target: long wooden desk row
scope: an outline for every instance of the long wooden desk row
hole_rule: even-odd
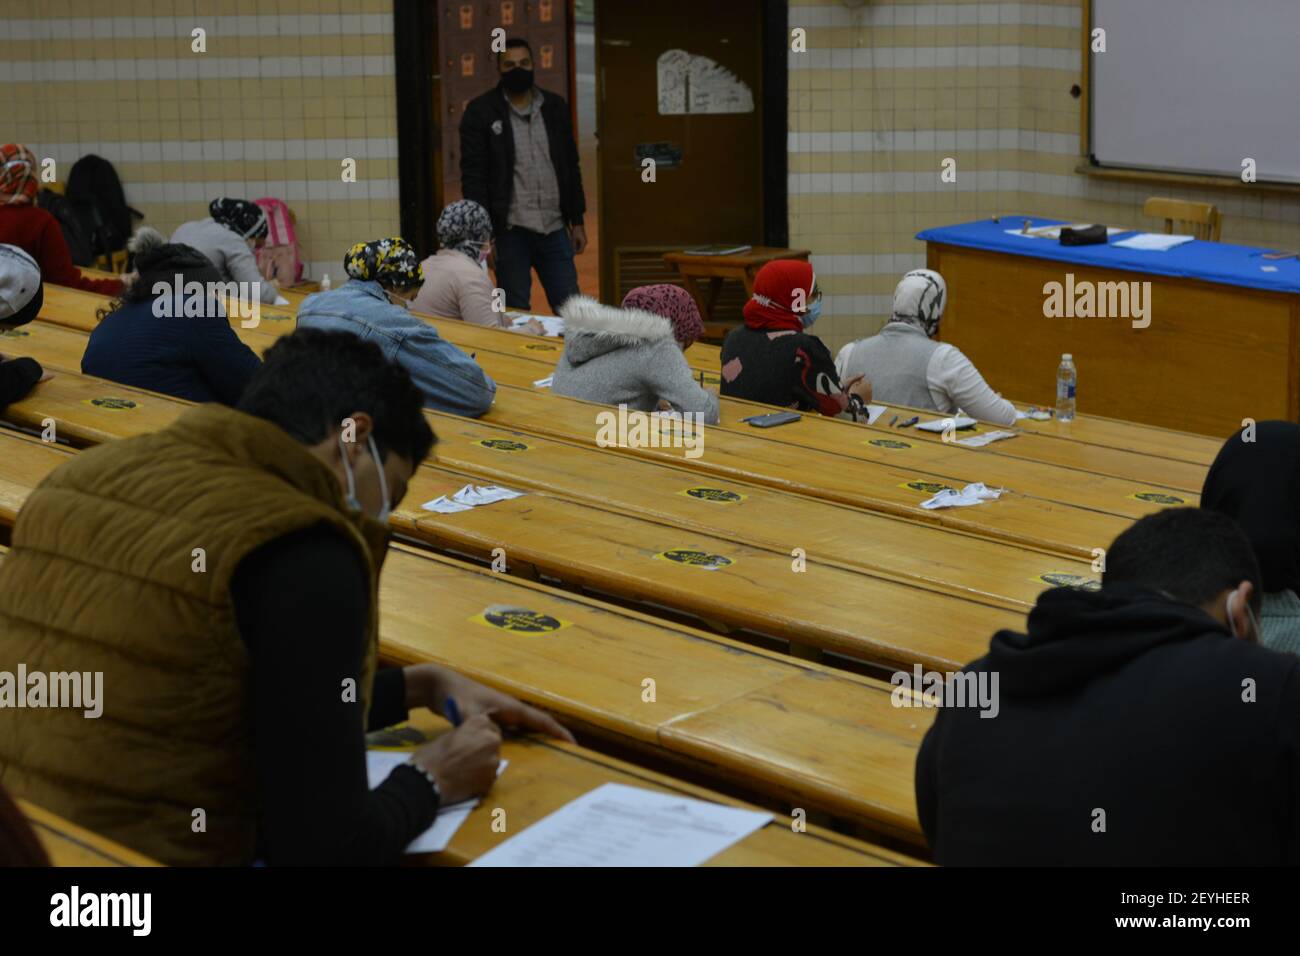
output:
[[[1022,626],[1024,608],[889,572],[825,562],[815,542],[805,541],[806,558],[800,571],[789,547],[730,540],[541,490],[487,507],[449,515],[424,511],[420,504],[454,492],[477,477],[426,462],[410,480],[407,500],[394,509],[393,526],[438,548],[489,559],[496,548],[505,547],[515,570],[532,569],[572,586],[585,587],[626,600],[661,604],[730,629],[746,629],[790,641],[800,655],[831,650],[886,667],[926,666],[952,669],[983,653],[989,637],[999,629]],[[11,422],[35,429],[52,418],[60,422],[105,418],[111,431],[94,430],[92,443],[160,428],[180,414],[187,405],[154,395],[125,392],[115,385],[108,400],[103,399],[104,382],[63,371],[37,393],[3,412]],[[499,448],[534,448],[526,442],[498,435],[464,443],[478,454],[519,455]],[[1044,560],[1038,581],[1028,574],[1019,586],[1024,592],[1049,586],[1040,576],[1053,570]],[[936,557],[943,555],[944,541],[933,541]],[[674,494],[702,507],[713,503]],[[569,479],[574,487],[583,481],[580,471]],[[448,428],[466,421],[447,416]]]
[[[1090,447],[1121,451],[1208,467],[1222,443],[1216,439],[1159,427],[1085,415],[1072,422],[1022,420],[1014,427],[1023,435],[1038,438],[1031,455],[1022,450],[998,452],[1047,461],[1071,464]],[[516,353],[553,363],[559,358],[563,342],[552,338],[538,338],[415,313],[445,332],[455,331],[465,348]],[[101,295],[48,285],[41,318],[87,331],[95,327],[95,310],[107,300]],[[290,305],[263,310],[261,323],[255,331],[260,334],[276,336],[289,333],[294,327],[294,316],[303,296],[290,295]],[[697,343],[685,352],[691,366],[704,374],[706,383],[716,384],[720,366],[719,349],[715,346]],[[1152,479],[1120,472],[1116,476],[1160,483],[1160,479]],[[1084,470],[1096,470],[1098,459],[1089,456]],[[898,406],[909,414],[928,412]]]
[[[886,577],[918,581],[944,590],[1015,608],[1028,607],[1048,582],[1092,575],[1090,564],[962,534],[946,533],[932,526],[748,484],[702,480],[685,466],[605,455],[571,443],[532,436],[525,439],[509,429],[448,415],[437,415],[433,423],[442,440],[434,454],[441,465],[476,478],[522,489],[538,490],[711,535],[778,548],[788,555],[790,542],[813,542],[804,547],[817,562],[874,571]],[[42,356],[52,368],[67,368],[85,342],[79,333],[36,322],[20,347]],[[154,396],[107,385],[119,396],[134,396],[145,405],[131,412],[148,416]],[[78,406],[78,419],[97,415],[113,423],[112,409]],[[33,412],[28,423],[39,424],[38,412]],[[74,422],[69,437],[79,438]]]
[[[587,598],[396,545],[385,563],[381,589],[381,653],[387,661],[404,664],[433,660],[549,710],[577,731],[665,760],[725,785],[772,797],[917,843],[921,841],[911,782],[915,752],[933,714],[928,709],[892,706],[890,685],[772,653]],[[11,523],[27,496],[44,475],[75,453],[26,437],[0,431],[0,522]],[[654,700],[646,701],[646,679],[654,681]]]
[[[775,488],[932,523],[1081,559],[1093,560],[1133,518],[1173,503],[1195,504],[1195,497],[1039,464],[1037,477],[1016,476],[1031,464],[970,455],[969,450],[933,445],[916,451],[945,457],[928,468],[873,461],[860,455],[888,455],[895,450],[865,445],[850,447],[861,435],[838,423],[807,420],[809,429],[825,428],[844,445],[840,452],[800,446],[768,437],[738,423],[706,430],[707,451],[697,459],[687,461],[681,448],[615,448],[619,453],[678,463],[718,477],[769,485]],[[595,446],[600,439],[596,416],[609,411],[604,407],[541,393],[539,389],[502,386],[488,419],[522,430]],[[927,511],[919,504],[941,487],[959,486],[975,479],[1012,488],[998,503],[974,508]],[[980,468],[954,475],[952,465]]]

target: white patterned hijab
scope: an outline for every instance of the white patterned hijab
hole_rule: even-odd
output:
[[[946,283],[939,273],[925,268],[907,272],[897,286],[893,301],[892,321],[907,323],[919,328],[932,338],[937,331],[947,299]]]

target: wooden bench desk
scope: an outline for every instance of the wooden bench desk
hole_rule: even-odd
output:
[[[921,842],[910,778],[916,751],[933,711],[892,706],[890,685],[777,654],[594,600],[472,566],[407,546],[390,548],[381,580],[381,656],[397,664],[436,661],[551,711],[575,729],[747,790],[783,799],[913,842]],[[25,497],[41,478],[34,460],[50,471],[70,455],[30,438],[0,432],[0,474]],[[742,714],[767,700],[797,701],[799,709],[783,703],[757,724]],[[724,706],[738,710],[735,724],[704,713]],[[655,701],[646,703],[644,679],[656,681]],[[14,464],[23,445],[34,452],[20,468]],[[800,736],[809,727],[819,728],[813,737]],[[818,740],[816,753],[809,753],[808,740]],[[495,613],[500,608],[524,609],[508,614]]]

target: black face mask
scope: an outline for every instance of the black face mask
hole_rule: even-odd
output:
[[[527,91],[534,85],[534,71],[520,68],[514,68],[503,74],[500,81],[503,87],[510,93],[521,94]]]

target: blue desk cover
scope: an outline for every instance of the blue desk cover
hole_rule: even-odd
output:
[[[1007,234],[1006,229],[1019,231],[1027,218],[1033,226],[1067,224],[1071,221],[1007,215],[996,222],[990,219],[922,231],[916,237],[921,240],[1090,266],[1186,278],[1284,293],[1300,293],[1300,259],[1264,260],[1262,254],[1273,250],[1229,244],[1195,240],[1165,251],[1140,250],[1115,247],[1112,243],[1136,234],[1132,231],[1112,235],[1108,244],[1069,247],[1049,238],[1023,238]],[[1262,266],[1274,266],[1277,271],[1263,272]]]

